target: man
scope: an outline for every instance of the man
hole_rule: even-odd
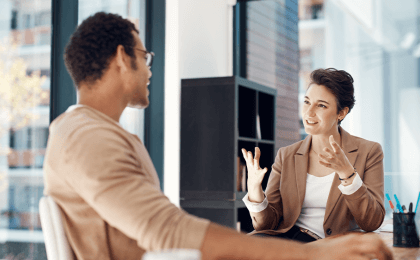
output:
[[[45,194],[51,196],[61,208],[66,234],[77,259],[140,259],[144,251],[171,248],[193,248],[201,250],[203,259],[367,259],[366,254],[382,259],[392,259],[388,250],[379,238],[372,234],[346,236],[326,242],[304,244],[278,239],[266,239],[247,236],[230,229],[190,215],[170,203],[161,191],[157,174],[146,150],[139,138],[127,132],[118,123],[122,112],[127,106],[145,108],[149,104],[147,87],[151,76],[150,68],[153,55],[145,49],[133,24],[117,15],[98,13],[84,20],[73,34],[66,48],[65,55],[66,66],[77,88],[78,104],[71,107],[51,124],[44,169],[45,173]]]

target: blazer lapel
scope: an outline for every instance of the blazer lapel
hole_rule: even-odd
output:
[[[306,182],[308,167],[309,151],[312,137],[309,134],[302,143],[300,147],[294,156],[295,160],[295,171],[296,183],[298,192],[299,200],[299,205],[300,207],[299,214],[302,206],[305,196],[306,186]]]
[[[354,168],[355,163],[358,153],[358,147],[356,141],[356,139],[343,129],[339,127],[342,139],[343,149],[348,159]],[[338,187],[342,183],[339,179],[337,174],[335,174],[334,179],[332,184],[327,202],[325,214],[324,219],[324,225],[327,220],[341,196],[342,194]]]

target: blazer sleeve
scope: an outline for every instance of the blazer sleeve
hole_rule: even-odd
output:
[[[259,230],[276,230],[279,224],[282,219],[283,214],[282,205],[282,200],[280,192],[280,185],[282,162],[281,153],[281,149],[279,149],[274,163],[271,171],[265,192],[268,201],[268,205],[263,211],[257,212],[250,212],[254,229],[258,231]]]
[[[383,160],[384,156],[380,144],[375,143],[368,154],[366,160],[366,166],[364,170],[362,186],[354,193],[350,195],[343,195],[348,206],[348,207],[360,228],[366,231],[373,231],[379,228],[383,221],[385,216],[384,199],[384,171]]]

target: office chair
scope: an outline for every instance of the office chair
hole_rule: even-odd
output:
[[[47,196],[41,198],[39,205],[40,213],[40,218],[44,237],[47,256],[48,260],[74,260],[74,257],[65,233],[62,220],[60,211],[58,206],[52,198]]]
[[[40,217],[48,260],[74,260],[73,253],[64,231],[63,224],[60,211],[57,204],[55,202],[49,195],[41,198],[39,205],[40,211]],[[201,253],[199,250],[187,249],[174,249],[168,250],[147,252],[142,258],[144,260],[197,260],[201,259]]]

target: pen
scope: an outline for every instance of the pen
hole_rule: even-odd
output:
[[[410,201],[409,208],[409,212],[412,213],[413,211],[412,212],[413,207],[413,203],[411,202]]]
[[[416,207],[414,213],[418,212],[417,211],[418,206],[420,198],[420,193],[419,191],[418,199],[416,205]]]
[[[407,209],[406,208],[404,204],[402,207],[402,209],[404,213],[408,213]]]
[[[403,213],[403,211],[401,207],[401,204],[400,204],[398,199],[395,193],[394,196],[394,197],[396,201],[396,205],[397,209],[401,212],[399,213]]]
[[[386,192],[386,197],[388,200],[391,208],[394,213],[395,209],[390,198],[388,194]]]

